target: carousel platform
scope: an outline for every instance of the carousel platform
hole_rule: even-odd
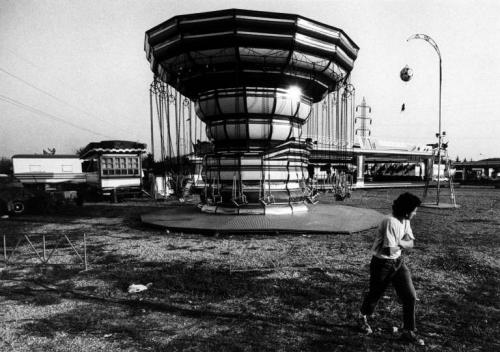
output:
[[[175,232],[214,234],[267,233],[271,234],[284,233],[314,233],[349,234],[377,227],[384,215],[375,210],[339,205],[317,204],[315,205],[307,205],[308,209],[304,211],[286,214],[268,214],[264,215],[246,214],[242,215],[224,214],[212,214],[203,212],[197,207],[193,205],[173,206],[141,216],[142,223]]]

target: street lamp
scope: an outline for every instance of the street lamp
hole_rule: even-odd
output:
[[[430,36],[423,34],[415,34],[406,39],[409,41],[415,39],[421,39],[427,42],[434,48],[438,55],[439,59],[439,123],[438,132],[436,135],[438,139],[438,160],[437,183],[437,188],[436,205],[439,206],[440,196],[440,191],[441,155],[442,139],[444,134],[441,130],[441,120],[442,82],[442,61],[441,54],[439,48],[437,44]]]

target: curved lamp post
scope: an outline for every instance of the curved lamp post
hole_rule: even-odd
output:
[[[442,140],[443,134],[441,130],[441,100],[442,93],[441,95],[442,89],[442,61],[441,54],[439,48],[437,44],[430,36],[423,34],[415,34],[411,36],[406,40],[409,41],[415,39],[420,39],[424,40],[430,44],[434,48],[438,55],[439,59],[439,125],[438,134],[435,135],[438,137],[438,163],[437,186],[437,190],[436,205],[439,205],[440,195],[440,188],[441,152]]]

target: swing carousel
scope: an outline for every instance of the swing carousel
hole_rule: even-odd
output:
[[[348,153],[349,139],[354,132],[353,119],[349,118],[354,105],[354,89],[349,79],[359,48],[342,30],[297,15],[234,9],[218,11],[176,16],[148,30],[145,37],[145,50],[154,78],[151,88],[151,121],[156,116],[160,129],[160,156],[180,184],[186,175],[199,172],[201,208],[204,213],[231,214],[292,214],[307,211],[307,203],[313,203],[318,181],[318,175],[309,159],[315,149],[327,154],[325,160],[335,161],[326,172],[327,183],[336,184],[335,176],[340,175],[350,160]]]

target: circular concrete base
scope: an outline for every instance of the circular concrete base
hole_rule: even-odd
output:
[[[438,204],[434,202],[430,203],[423,203],[419,206],[422,207],[427,208],[446,209],[450,209],[459,208],[460,206],[455,204],[447,203],[441,203],[441,202]]]
[[[374,210],[340,205],[329,205],[318,204],[309,206],[308,211],[289,214],[244,215],[211,214],[203,213],[197,206],[187,206],[171,207],[141,216],[142,222],[149,225],[179,232],[204,233],[218,234],[225,233],[333,233],[343,234],[358,232],[378,226],[384,215]]]

